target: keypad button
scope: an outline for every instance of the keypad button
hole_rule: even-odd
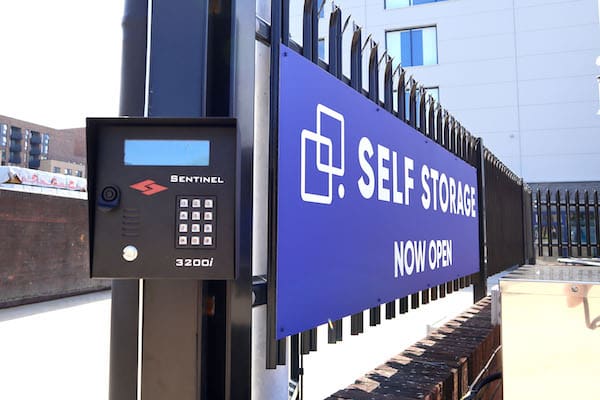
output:
[[[182,208],[187,208],[189,204],[188,199],[180,199],[179,206]]]
[[[195,208],[200,208],[201,206],[201,200],[199,199],[193,199],[192,202],[192,207]]]
[[[179,231],[180,233],[184,233],[188,232],[188,225],[186,224],[179,224]]]
[[[195,246],[200,245],[200,237],[196,236],[192,236],[191,239],[191,245]]]
[[[184,246],[187,245],[187,238],[188,240],[187,236],[179,236],[179,238],[178,242],[180,246]]]
[[[205,224],[204,227],[204,233],[211,233],[213,232],[213,228],[212,224]]]
[[[213,219],[213,213],[211,212],[204,212],[204,220],[208,221],[212,221]]]
[[[213,208],[213,200],[211,199],[206,199],[204,202],[204,207],[207,208]]]
[[[195,233],[200,232],[200,224],[192,224],[191,231]]]
[[[203,239],[203,244],[206,246],[212,246],[213,242],[213,238],[210,236],[205,236]]]
[[[179,219],[182,220],[187,220],[188,218],[188,212],[186,211],[181,211],[179,214]]]
[[[197,211],[193,212],[192,213],[192,220],[193,220],[197,221],[201,219],[201,213]]]

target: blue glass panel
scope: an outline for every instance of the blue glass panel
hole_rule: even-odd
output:
[[[437,56],[437,32],[436,27],[428,27],[420,30],[422,34],[422,42],[423,60],[422,65],[433,65],[438,63]]]
[[[323,39],[319,39],[318,42],[318,55],[319,59],[325,60],[325,40]]]
[[[206,140],[125,140],[124,149],[124,164],[134,166],[209,166],[210,142]]]
[[[412,47],[412,65],[414,66],[419,65],[423,65],[423,33],[421,29],[416,29],[411,31]]]
[[[413,5],[423,4],[428,3],[436,2],[438,0],[413,0]]]
[[[401,65],[404,67],[413,66],[412,60],[411,39],[411,31],[402,31],[401,34]]]
[[[388,9],[406,7],[410,5],[410,1],[408,0],[386,0],[385,4],[385,8]]]

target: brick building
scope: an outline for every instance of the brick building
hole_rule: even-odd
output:
[[[86,160],[85,147],[85,128],[64,129],[60,130],[6,116],[0,115],[0,165],[9,165],[54,172],[55,167],[60,164],[62,174],[66,174],[71,171],[70,175],[85,176],[85,164]]]

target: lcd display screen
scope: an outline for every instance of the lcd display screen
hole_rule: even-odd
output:
[[[124,145],[124,164],[131,166],[209,166],[210,154],[210,141],[206,140],[125,140]]]

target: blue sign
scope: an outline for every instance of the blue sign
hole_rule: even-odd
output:
[[[281,46],[280,75],[277,237],[276,330],[279,339],[439,284],[477,272],[479,268],[477,177],[475,169],[289,48]]]

